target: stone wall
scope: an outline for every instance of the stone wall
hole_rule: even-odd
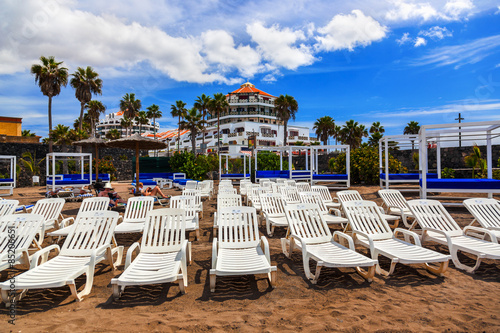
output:
[[[45,157],[49,150],[47,144],[8,143],[4,143],[0,142],[0,155],[15,155],[17,158],[17,165],[21,167],[21,171],[18,178],[18,187],[31,186],[32,182],[31,174],[28,173],[20,161],[24,152],[30,152],[33,157],[39,162]],[[99,148],[99,155],[100,159],[109,156],[117,171],[112,175],[117,180],[131,180],[133,175],[132,166],[134,159],[134,150],[114,148]],[[53,145],[53,152],[63,152],[63,148],[65,152],[78,152],[79,147],[71,146],[62,147],[59,145]],[[44,159],[40,164],[40,185],[46,185],[45,177],[46,173],[46,162]],[[82,152],[94,154],[94,149],[91,147],[83,147]],[[4,173],[8,170],[2,170],[0,165],[0,173]]]

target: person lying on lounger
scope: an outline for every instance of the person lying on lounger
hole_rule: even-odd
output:
[[[115,206],[119,203],[126,203],[126,201],[121,198],[118,194],[118,193],[114,191],[112,186],[111,183],[106,183],[102,191],[101,192],[100,191],[98,196],[101,197],[109,197],[110,199],[110,205],[111,203],[114,207]]]
[[[142,182],[140,182],[139,185],[139,190],[143,196],[161,196],[161,198],[168,198],[168,196],[162,193],[161,189],[156,185],[154,188],[148,187],[145,189],[144,190],[144,186]]]

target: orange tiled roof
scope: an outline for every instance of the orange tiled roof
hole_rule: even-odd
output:
[[[124,111],[119,111],[115,114],[118,116],[122,116],[124,113]]]
[[[256,88],[255,87],[254,85],[248,82],[240,86],[240,88],[228,94],[232,94],[251,93],[256,93],[260,94],[264,96],[275,97],[263,91]]]

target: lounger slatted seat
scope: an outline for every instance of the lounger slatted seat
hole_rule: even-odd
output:
[[[472,274],[479,266],[483,259],[489,259],[500,260],[500,244],[480,239],[466,235],[470,232],[488,234],[491,239],[494,239],[494,235],[490,230],[471,226],[467,226],[462,230],[440,202],[436,200],[409,200],[408,204],[417,222],[423,230],[422,237],[422,242],[431,241],[447,246],[455,266]],[[477,257],[475,265],[471,267],[460,262],[458,255],[459,250],[468,253]]]
[[[143,230],[146,217],[147,213],[153,209],[155,201],[153,197],[149,196],[144,196],[142,197],[133,197],[128,199],[126,208],[123,216],[123,220],[115,229],[115,234],[128,233],[141,233]]]
[[[287,205],[292,204],[296,204],[301,203],[301,201],[299,193],[296,186],[290,186],[286,185],[288,186],[282,187],[280,188],[281,194],[283,198]]]
[[[345,207],[342,205],[346,202],[357,201],[362,201],[364,200],[357,190],[344,190],[342,191],[338,191],[336,194],[338,199],[341,204],[342,208]],[[385,213],[382,207],[379,207],[383,217],[388,221],[395,221],[399,220],[399,217],[397,216],[386,214]]]
[[[309,203],[304,204],[290,205],[285,207],[286,216],[289,226],[290,233],[288,238],[281,239],[283,253],[290,259],[293,251],[296,248],[302,251],[303,263],[304,271],[307,278],[312,280],[312,284],[316,284],[322,267],[354,267],[358,272],[362,276],[370,282],[375,274],[375,265],[379,262],[366,257],[356,252],[352,238],[346,234],[337,231],[332,235],[317,205]],[[310,273],[309,264],[310,258],[317,262],[315,274]],[[334,241],[334,235],[348,242],[348,248]],[[361,267],[366,267],[369,271],[364,271]]]
[[[1,295],[4,302],[8,308],[12,300],[8,294],[13,290],[21,290],[20,294],[16,296],[17,300],[28,290],[35,289],[56,288],[68,285],[72,295],[77,301],[81,301],[83,296],[88,295],[91,291],[94,276],[95,266],[102,261],[106,260],[113,269],[115,268],[111,251],[111,243],[115,227],[120,215],[116,212],[90,212],[82,213],[79,220],[75,224],[60,250],[58,245],[51,245],[35,253],[32,258],[30,270],[14,277],[15,282],[11,284],[10,280],[0,284]],[[46,256],[52,249],[60,253],[51,260],[38,265],[38,259],[42,256]],[[84,274],[86,275],[86,283],[84,289],[78,293],[76,286],[75,279]]]
[[[268,236],[272,237],[274,233],[275,227],[288,227],[288,222],[285,215],[285,203],[280,193],[260,193],[260,200],[262,208],[262,214],[265,219],[266,223],[266,229]]]
[[[25,268],[29,268],[31,259],[30,253],[30,249],[35,239],[35,237],[44,223],[44,218],[42,215],[34,214],[13,214],[0,217],[0,271],[17,265],[21,265]],[[46,260],[45,256],[42,260]]]
[[[17,208],[18,208],[19,202],[18,200],[0,200],[0,217],[8,215],[14,214]]]
[[[324,203],[327,208],[335,208],[339,209],[341,206],[339,202],[334,202],[329,190],[327,186],[313,185],[315,186],[311,186],[311,191],[319,193]]]
[[[317,205],[324,219],[327,224],[340,224],[344,230],[346,228],[349,221],[345,218],[341,217],[341,213],[340,210],[333,208],[328,209],[324,204],[319,193],[315,192],[299,192],[300,198],[302,203],[315,204]]]
[[[375,272],[388,276],[393,273],[397,263],[406,264],[419,264],[424,263],[428,271],[434,274],[441,276],[447,269],[449,260],[452,257],[422,247],[418,235],[414,232],[405,229],[397,228],[392,232],[387,222],[383,217],[376,203],[369,201],[353,201],[343,203],[344,208],[352,229],[355,242],[369,249],[372,259],[377,259],[379,255],[385,256],[391,260],[390,270],[385,272],[378,264]],[[408,238],[412,238],[415,244],[401,240],[396,237],[398,233],[402,233]],[[429,265],[429,263],[440,264],[437,267]]]
[[[215,292],[216,282],[216,276],[239,276],[244,275],[267,274],[272,287],[275,288],[276,272],[276,266],[271,266],[269,246],[266,238],[263,236],[259,238],[259,234],[256,210],[252,207],[228,207],[217,210],[220,215],[219,222],[218,236],[220,240],[215,237],[213,241],[212,260],[212,268],[210,271],[210,286],[211,292]]]
[[[494,199],[476,198],[464,200],[464,205],[468,210],[474,217],[474,219],[470,224],[471,227],[476,221],[482,227],[491,231],[496,238],[497,239],[491,239],[491,241],[498,243],[500,239],[500,202]]]
[[[184,294],[188,283],[187,278],[187,264],[191,259],[191,249],[190,244],[185,238],[185,211],[181,209],[165,208],[148,212],[143,235],[140,246],[136,241],[128,250],[125,266],[125,271],[117,278],[111,279],[111,284],[113,288],[113,295],[115,299],[119,298],[127,286],[158,284],[173,282],[177,282],[182,293]],[[133,253],[139,251],[136,258],[132,262],[132,257]]]

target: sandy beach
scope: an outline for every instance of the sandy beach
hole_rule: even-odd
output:
[[[500,332],[500,261],[485,260],[474,275],[457,270],[451,262],[445,277],[437,277],[427,272],[423,265],[410,266],[398,265],[393,276],[387,277],[376,275],[373,283],[368,283],[352,269],[323,269],[317,285],[311,284],[304,276],[301,254],[296,251],[290,260],[281,253],[280,238],[284,236],[284,230],[278,229],[273,237],[268,237],[273,265],[277,265],[277,288],[271,290],[265,276],[253,276],[217,278],[216,293],[210,293],[208,274],[211,264],[213,214],[216,200],[204,200],[204,217],[200,220],[201,240],[195,241],[194,231],[188,235],[192,244],[193,263],[188,268],[188,285],[186,294],[182,296],[177,285],[173,284],[127,288],[119,301],[113,301],[110,280],[124,271],[122,266],[115,272],[103,264],[98,265],[91,294],[81,302],[74,302],[68,287],[30,291],[18,304],[15,325],[8,324],[7,311],[2,304],[0,311],[0,332],[27,332],[37,331],[134,332],[144,331],[165,332],[182,330],[198,332],[203,331],[235,331],[250,332],[294,330],[298,331],[395,332],[433,332],[452,331],[475,332]],[[14,198],[26,205],[44,197],[45,187],[15,189]],[[449,212],[462,227],[468,225],[473,217],[463,208],[448,208]],[[359,191],[365,199],[382,204],[376,193],[378,187],[351,187]],[[118,243],[126,249],[141,238],[138,234],[117,237]],[[63,211],[64,217],[75,216],[80,206],[79,202],[67,202]],[[114,183],[115,189],[125,198],[129,197],[126,183]],[[0,281],[4,281],[21,270],[9,270],[1,273]],[[180,190],[165,190],[165,194],[180,195]],[[445,247],[429,245],[433,249],[446,253]],[[387,268],[388,260],[381,259],[381,264]],[[79,278],[80,287],[85,278]],[[473,263],[464,256],[466,263]]]

